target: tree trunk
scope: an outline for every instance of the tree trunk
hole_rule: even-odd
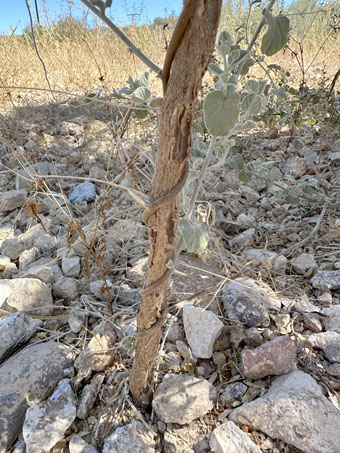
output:
[[[169,78],[162,81],[165,92],[160,117],[159,146],[149,205],[144,215],[144,221],[148,223],[150,250],[146,280],[146,287],[142,292],[142,297],[137,320],[138,330],[142,332],[137,337],[135,358],[130,377],[130,390],[136,405],[150,405],[153,393],[154,369],[158,356],[161,328],[166,315],[166,304],[165,300],[168,283],[169,270],[167,264],[174,256],[174,243],[178,220],[178,194],[186,180],[188,168],[188,150],[191,145],[191,128],[195,101],[200,87],[203,75],[211,58],[214,47],[222,0],[186,0],[179,21],[180,26],[176,26],[173,37],[170,43],[165,66],[170,67]]]

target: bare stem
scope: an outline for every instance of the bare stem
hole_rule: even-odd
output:
[[[205,177],[207,169],[211,159],[216,143],[216,137],[212,136],[205,159],[204,160],[200,173],[196,181],[194,191],[191,198],[189,207],[186,215],[189,220],[191,217],[197,197],[203,181]]]
[[[103,13],[97,8],[91,4],[89,0],[81,0],[84,5],[86,6],[105,23],[127,46],[129,51],[134,54],[147,66],[159,76],[163,70],[153,62],[138,48],[133,44],[130,40],[111,20]]]
[[[247,49],[250,52],[254,45],[265,23],[265,18],[263,15],[262,17],[255,32],[254,33],[250,42]],[[275,0],[270,0],[270,1],[267,7],[266,7],[269,12],[272,8],[275,2]]]

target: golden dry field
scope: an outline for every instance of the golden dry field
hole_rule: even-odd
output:
[[[28,27],[24,36],[1,36],[0,57],[0,105],[3,109],[11,106],[35,103],[51,98],[49,93],[26,89],[30,88],[48,89],[47,78],[52,89],[80,95],[99,90],[108,96],[114,88],[118,89],[124,86],[128,76],[138,77],[146,68],[107,27],[102,26],[89,30],[81,22],[68,18],[48,27],[36,28],[35,35],[38,51],[45,68],[38,57],[30,36]],[[286,82],[293,86],[298,86],[302,79],[301,65],[304,65],[306,82],[311,88],[330,82],[340,66],[339,36],[332,28],[338,19],[334,15],[340,7],[338,1],[327,8],[312,8],[307,3],[295,2],[295,8],[291,7],[291,37],[287,47],[273,57],[266,60],[267,64],[273,63],[278,64],[291,73]],[[124,27],[124,31],[135,44],[139,48],[157,64],[161,67],[165,54],[165,38],[161,25],[144,25],[137,27]],[[243,29],[233,33],[246,18],[246,12],[225,4],[222,13],[220,29],[227,29],[236,38],[244,34]],[[259,9],[252,17],[248,27],[248,34],[251,34],[261,14]],[[160,82],[151,74],[151,86],[154,92],[160,91]],[[318,12],[314,14],[295,15],[297,11],[306,9]],[[256,76],[267,77],[257,65]],[[166,32],[166,39],[171,38],[171,30]],[[55,99],[59,100],[64,97],[55,93]],[[292,53],[297,52],[298,60]]]

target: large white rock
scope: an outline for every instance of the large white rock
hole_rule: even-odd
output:
[[[163,380],[158,386],[154,395],[152,405],[154,410],[157,415],[163,422],[168,423],[186,424],[204,415],[213,408],[216,397],[216,388],[206,380],[202,379],[198,379],[193,376],[187,375],[180,375],[169,373],[164,376]]]
[[[230,417],[234,422],[238,423],[238,417],[242,416],[252,424],[255,430],[260,430],[275,439],[279,439],[307,453],[327,453],[339,451],[340,439],[340,412],[324,395],[322,389],[311,376],[299,370],[295,370],[288,374],[275,378],[271,387],[265,395],[234,410]]]
[[[61,276],[54,282],[53,287],[53,291],[56,296],[61,298],[70,299],[75,299],[77,298],[79,293],[78,290],[77,280],[73,278]]]
[[[46,162],[38,162],[27,167],[23,169],[17,174],[15,183],[16,185],[16,189],[25,189],[29,187],[33,187],[34,181],[36,179],[34,176],[35,174],[40,175],[56,175],[56,167],[52,163]]]
[[[13,238],[9,238],[4,240],[1,245],[1,253],[6,256],[10,258],[12,260],[16,260],[19,256],[23,250],[23,246],[17,239]]]
[[[183,320],[186,337],[193,354],[198,358],[211,358],[215,341],[220,336],[223,326],[223,324],[217,316],[213,312],[186,304],[183,308]]]
[[[212,452],[219,453],[261,453],[261,451],[249,437],[240,429],[232,422],[228,421],[227,422],[218,427],[212,432],[210,440],[210,447]]]
[[[46,234],[44,230],[40,224],[38,224],[33,226],[19,236],[18,239],[25,249],[29,249],[36,246],[36,244],[39,240],[39,238],[44,237]],[[42,220],[44,224],[46,229],[50,228],[51,220],[47,218],[43,218],[43,220]]]
[[[292,259],[292,264],[293,268],[298,274],[305,275],[306,273],[316,269],[317,268],[317,264],[315,260],[314,255],[307,253],[303,253],[298,256],[297,257]]]
[[[335,362],[336,363],[340,363],[340,334],[336,332],[332,331],[322,332],[313,334],[308,337],[308,341],[310,342],[313,347],[323,350],[325,356],[331,363]]]
[[[325,291],[330,290],[332,290],[340,288],[340,270],[335,270],[337,271],[318,271],[311,280],[311,282],[314,288],[317,288]]]
[[[145,426],[141,422],[134,420],[129,424],[118,428],[109,436],[105,440],[102,453],[155,453],[155,443],[153,433],[147,430]]]
[[[281,301],[269,287],[260,287],[255,280],[248,278],[239,278],[225,285],[222,295],[223,304],[229,320],[241,321],[250,327],[255,327],[260,326],[265,327],[270,325],[270,319],[267,310],[279,311],[281,306]]]
[[[80,257],[76,256],[71,257],[63,256],[62,261],[62,270],[65,276],[68,277],[79,277],[80,271]]]
[[[48,453],[55,446],[57,442],[63,439],[65,433],[76,418],[76,398],[72,389],[69,379],[62,379],[59,383],[56,389],[47,401],[32,405],[27,409],[23,429],[23,435],[26,445],[26,453]]]
[[[13,349],[29,340],[36,332],[38,328],[42,325],[42,321],[38,319],[34,319],[25,313],[21,312],[16,312],[0,320],[0,364],[2,359],[9,355]]]
[[[11,311],[27,311],[31,314],[48,315],[53,311],[53,301],[50,290],[46,284],[37,279],[31,278],[17,278],[19,279],[9,280],[5,279],[0,281],[0,308]]]
[[[21,272],[20,271],[19,277],[24,278],[33,278],[38,279],[47,284],[49,284],[53,282],[53,277],[54,279],[52,268],[46,265],[36,265],[34,261],[31,265],[26,268]]]
[[[0,211],[11,211],[24,205],[26,201],[26,190],[12,190],[2,194],[0,197]]]
[[[27,408],[32,404],[43,400],[52,392],[59,380],[64,377],[64,370],[73,365],[73,358],[71,349],[58,343],[50,342],[34,344],[27,347],[4,362],[0,368],[0,453],[4,453],[8,452],[8,448],[16,438],[21,430]]]

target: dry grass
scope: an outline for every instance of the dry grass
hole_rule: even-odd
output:
[[[87,31],[83,29],[75,29],[71,39],[58,40],[49,34],[37,40],[37,47],[46,67],[49,81],[53,89],[83,94],[99,89],[110,92],[114,88],[121,88],[125,83],[129,75],[137,78],[146,68],[133,54],[129,53],[125,45],[110,31],[104,28],[100,28],[92,31]],[[48,88],[42,65],[39,60],[33,45],[26,43],[19,35],[10,37],[1,37],[0,56],[0,85],[44,88]],[[128,34],[135,44],[154,60],[158,64],[162,63],[165,53],[161,28],[153,29],[147,26],[137,29],[130,28]],[[12,101],[16,104],[28,103],[46,100],[47,94],[17,90],[12,92]],[[3,89],[0,92],[0,107],[5,108],[10,100],[9,90]],[[152,84],[156,83],[156,89],[161,86],[153,77]]]
[[[109,94],[113,88],[121,88],[130,74],[137,78],[146,68],[125,46],[111,31],[104,27],[88,30],[74,20],[63,37],[56,26],[51,26],[36,36],[38,49],[47,71],[48,79],[53,89],[82,94],[101,89],[105,94]],[[43,68],[32,43],[18,36],[0,36],[0,85],[44,88],[48,87]],[[326,74],[330,79],[340,67],[340,55],[335,36],[330,36],[319,53],[320,46],[325,40],[329,31],[330,12],[326,14],[323,28],[318,21],[314,21],[303,43],[306,66],[313,62],[307,74],[307,81],[312,85],[318,84],[320,70],[324,69]],[[127,27],[123,29],[136,45],[157,64],[161,66],[165,55],[165,43],[161,26],[145,26],[138,27]],[[51,95],[42,92],[6,89],[2,88],[0,92],[0,108],[5,109],[12,105],[34,104],[46,101]],[[281,65],[292,73],[291,82],[298,85],[301,72],[297,63],[290,53],[286,51],[278,54],[270,60]],[[221,28],[236,29],[237,22],[242,19],[236,13],[232,15],[225,4],[221,21]],[[160,83],[154,76],[150,79],[153,91],[160,92]],[[298,26],[298,16],[292,16],[292,26]],[[292,41],[291,46],[298,48]],[[250,30],[255,27],[250,23]]]

